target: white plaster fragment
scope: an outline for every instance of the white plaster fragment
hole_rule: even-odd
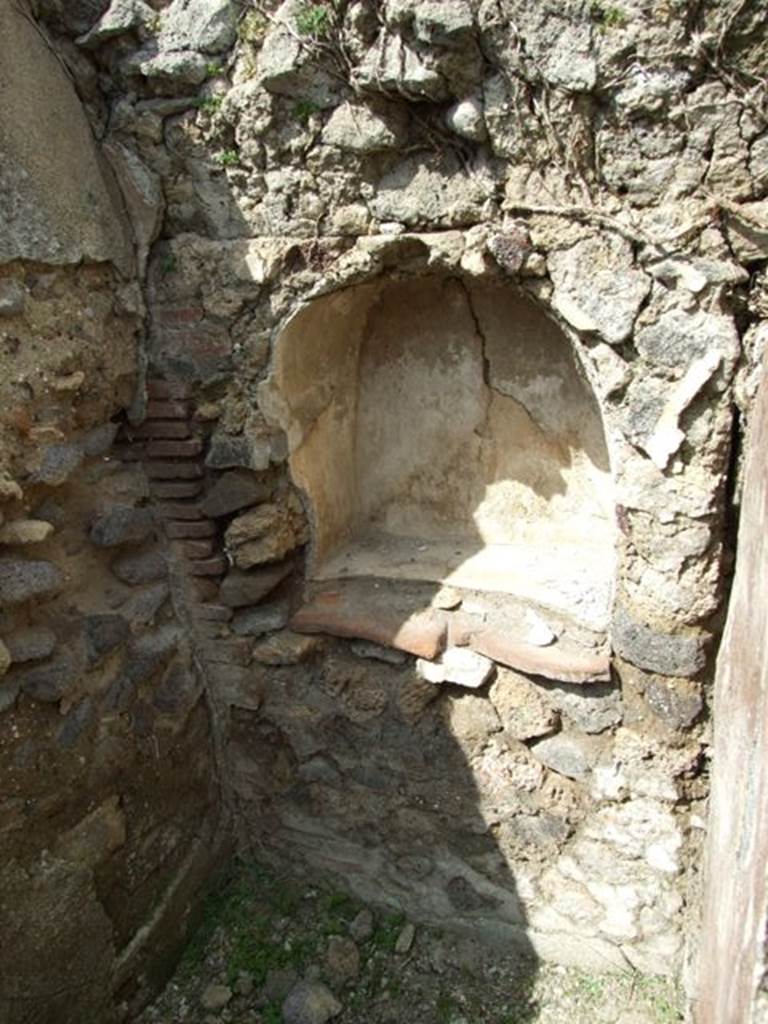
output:
[[[658,468],[664,470],[667,466],[671,457],[679,448],[685,438],[685,434],[679,427],[679,418],[720,364],[722,356],[719,351],[713,350],[694,361],[667,401],[651,436],[642,446]]]

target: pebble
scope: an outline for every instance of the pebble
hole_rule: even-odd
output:
[[[38,660],[49,656],[56,647],[57,641],[55,633],[47,627],[41,626],[16,630],[4,640],[10,653],[12,661],[16,663]]]
[[[395,945],[395,952],[399,954],[404,955],[408,953],[412,947],[415,937],[415,926],[410,923],[406,923],[398,935]]]
[[[293,988],[283,1003],[282,1010],[284,1024],[324,1024],[341,1012],[342,1006],[330,989],[320,982],[303,980],[297,983]]]
[[[7,544],[25,544],[40,543],[46,540],[53,532],[54,528],[51,523],[41,520],[28,520],[20,519],[6,523],[0,530],[0,543]]]
[[[357,977],[360,971],[360,956],[357,946],[352,939],[336,935],[331,935],[328,940],[325,958],[325,964],[331,980],[334,984],[343,985]]]
[[[112,547],[124,544],[139,543],[144,540],[153,532],[154,526],[150,510],[126,505],[116,505],[94,522],[89,533],[91,542],[100,547]]]
[[[231,989],[227,986],[219,984],[212,984],[205,989],[201,997],[201,1004],[204,1009],[213,1011],[224,1008],[230,1001],[233,994]]]
[[[350,923],[349,928],[350,935],[355,941],[361,943],[366,941],[373,935],[374,927],[374,918],[372,913],[369,909],[365,908],[358,913]]]

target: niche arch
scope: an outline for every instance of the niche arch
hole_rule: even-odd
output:
[[[448,584],[461,589],[512,595],[601,630],[607,627],[615,569],[614,498],[607,443],[598,402],[568,336],[538,305],[510,282],[433,274],[407,278],[383,278],[318,297],[299,309],[282,328],[276,341],[270,376],[259,397],[266,413],[287,435],[291,476],[306,497],[312,528],[307,574],[313,581],[367,577]]]

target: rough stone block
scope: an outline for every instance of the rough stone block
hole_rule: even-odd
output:
[[[3,639],[14,664],[38,660],[48,657],[53,652],[57,645],[57,639],[55,633],[50,629],[44,626],[34,626],[26,628],[15,630]]]
[[[489,697],[495,708],[506,733],[516,739],[525,740],[551,733],[558,726],[558,717],[556,712],[545,699],[537,686],[524,676],[508,668],[499,668],[496,678],[489,690]]]
[[[277,587],[294,570],[294,564],[290,559],[286,561],[246,572],[231,570],[221,584],[220,596],[223,603],[234,608],[257,604]]]
[[[23,671],[20,680],[21,690],[34,700],[45,702],[57,702],[66,695],[69,689],[78,682],[79,674],[78,668],[72,657],[65,653],[61,653],[56,659],[31,669]]]
[[[645,698],[653,713],[672,729],[682,730],[688,728],[693,724],[701,713],[704,706],[700,684],[687,679],[655,677],[649,680],[645,690]]]
[[[129,623],[121,615],[111,614],[89,616],[86,618],[84,632],[87,662],[89,666],[93,666],[105,656],[127,641],[130,635]]]
[[[227,515],[240,509],[266,501],[271,495],[274,487],[270,480],[261,479],[246,470],[232,470],[222,474],[201,502],[201,507],[207,515],[214,517]]]
[[[251,608],[240,609],[234,616],[232,628],[235,633],[242,636],[255,636],[281,629],[286,625],[290,616],[290,604],[287,599]]]
[[[126,505],[116,505],[103,515],[96,519],[89,532],[91,542],[100,547],[111,547],[142,542],[153,533],[154,523],[151,512],[145,508],[136,508]]]
[[[588,777],[603,748],[603,744],[596,738],[575,733],[563,732],[535,742],[531,746],[532,753],[547,767],[574,780],[583,780]]]
[[[63,588],[64,578],[59,569],[50,562],[42,561],[0,559],[0,604],[17,604],[28,600],[49,597],[57,593]]]
[[[323,642],[317,637],[304,636],[286,631],[282,631],[260,642],[253,648],[252,655],[253,661],[267,665],[284,666],[300,664],[319,651]]]
[[[438,661],[417,660],[416,669],[420,677],[426,681],[436,684],[447,682],[474,689],[483,685],[490,677],[494,669],[494,662],[468,648],[458,647],[447,647]]]
[[[117,559],[112,563],[111,568],[114,575],[123,582],[133,586],[151,583],[164,579],[167,574],[167,567],[164,556],[158,551],[153,550],[135,554],[127,555]]]
[[[19,519],[7,523],[0,527],[0,544],[20,545],[44,542],[55,531],[52,524],[43,520]]]
[[[251,644],[244,638],[236,638],[231,640],[206,643],[202,648],[203,658],[207,662],[245,666],[251,662]]]
[[[638,667],[667,676],[694,676],[704,668],[706,663],[706,643],[708,638],[701,635],[681,636],[660,633],[637,621],[623,607],[617,606],[614,615],[611,635],[614,648],[619,655]]]
[[[32,482],[46,484],[50,486],[59,486],[67,481],[82,463],[84,456],[83,448],[78,444],[68,443],[49,445],[43,452],[39,468],[32,473],[31,478]]]

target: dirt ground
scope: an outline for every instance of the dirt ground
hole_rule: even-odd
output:
[[[331,1010],[321,1006],[330,999],[336,1024],[591,1024],[671,1024],[682,1020],[679,994],[671,980],[635,974],[590,975],[574,969],[504,957],[473,942],[419,926],[413,928],[402,913],[366,906],[324,885],[278,875],[271,869],[252,863],[238,863],[209,898],[201,924],[166,990],[142,1014],[139,1024],[322,1024]],[[318,998],[303,1007],[286,998],[303,978]]]

